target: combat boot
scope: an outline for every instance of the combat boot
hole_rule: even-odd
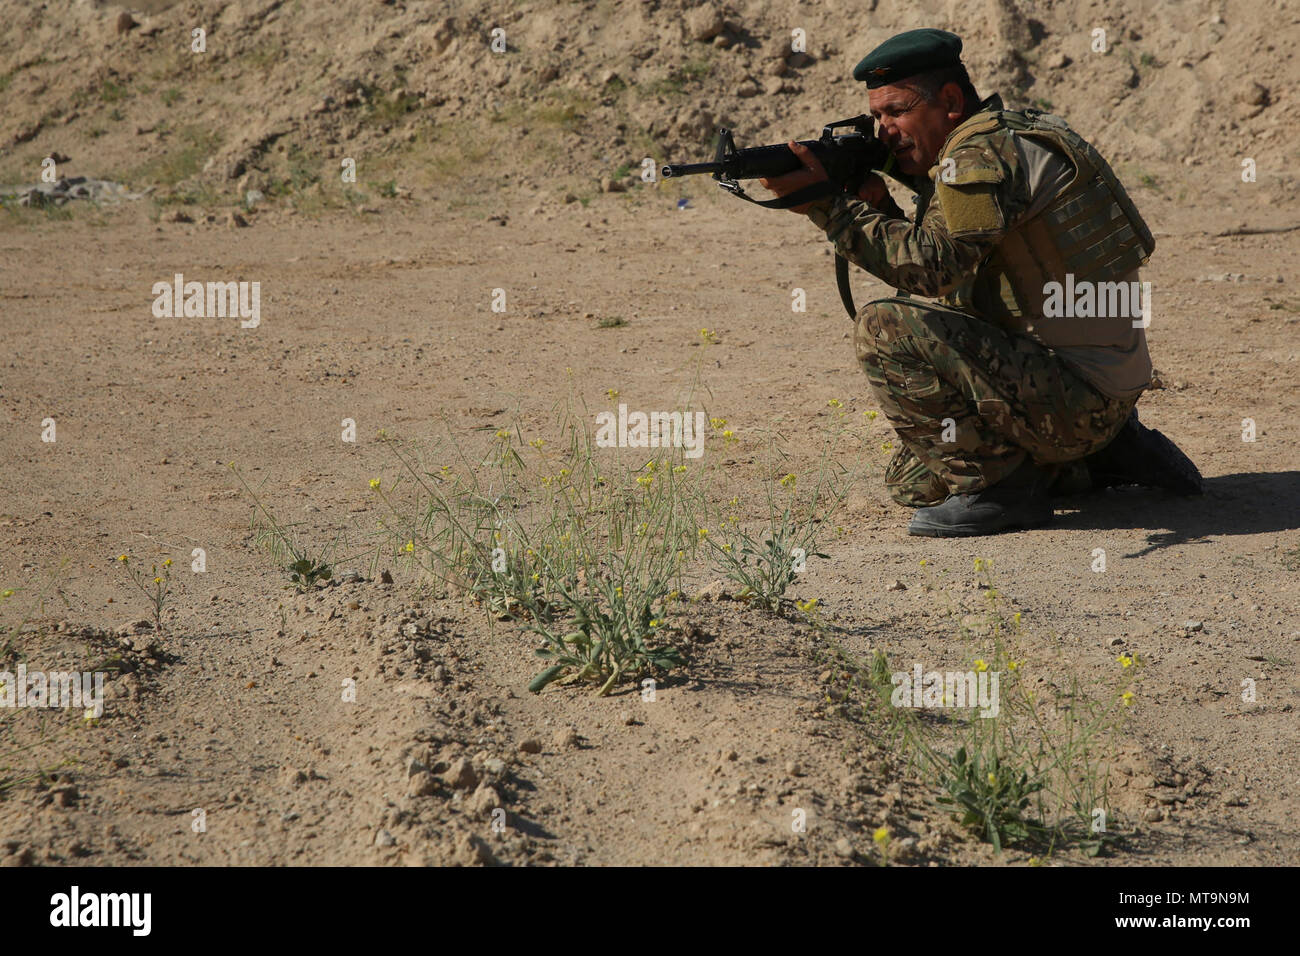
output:
[[[1047,490],[1055,474],[1034,464],[1027,456],[1024,463],[1011,474],[996,484],[975,493],[952,495],[939,505],[918,509],[907,529],[909,534],[936,537],[955,537],[978,536],[1043,526],[1050,522],[1053,513]]]
[[[1132,484],[1164,489],[1178,495],[1198,495],[1203,493],[1203,479],[1197,467],[1176,445],[1159,431],[1147,428],[1140,423],[1136,406],[1116,437],[1101,450],[1083,459],[1090,476],[1093,490],[1099,490],[1105,487]]]

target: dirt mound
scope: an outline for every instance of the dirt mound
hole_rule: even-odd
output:
[[[1098,9],[1059,3],[1044,10],[1007,0],[961,5],[938,1],[805,4],[784,0],[719,4],[671,0],[518,5],[507,12],[487,1],[432,5],[343,0],[326,5],[271,2],[156,3],[133,15],[113,4],[34,4],[7,0],[0,7],[10,26],[0,43],[0,145],[8,152],[0,181],[35,181],[42,158],[61,152],[71,158],[59,168],[160,188],[157,199],[207,203],[244,199],[249,191],[355,205],[374,194],[451,200],[468,191],[520,187],[544,197],[635,182],[643,160],[687,159],[708,150],[714,127],[725,122],[746,141],[813,134],[824,123],[865,109],[865,96],[848,75],[861,54],[896,31],[922,26],[949,28],[964,36],[966,61],[980,91],[1000,91],[1011,106],[1033,105],[1061,113],[1119,164],[1214,166],[1216,176],[1236,175],[1243,155],[1276,170],[1285,151],[1280,118],[1295,88],[1296,15],[1264,3],[1238,4],[1227,14],[1206,3],[1127,0]],[[355,162],[356,186],[344,179],[346,160]]]

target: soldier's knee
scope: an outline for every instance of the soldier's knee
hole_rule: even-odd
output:
[[[858,313],[857,320],[863,331],[872,338],[891,337],[899,331],[903,325],[903,310],[908,307],[904,302],[896,298],[888,298],[869,302],[862,306]]]

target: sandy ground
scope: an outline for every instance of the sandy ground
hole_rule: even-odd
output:
[[[692,664],[646,704],[630,687],[604,700],[576,690],[524,691],[535,666],[528,637],[457,601],[417,597],[410,580],[342,582],[310,597],[295,596],[249,540],[248,507],[225,464],[233,460],[284,516],[322,535],[374,525],[367,479],[395,469],[377,430],[412,440],[435,436],[441,414],[468,437],[515,414],[545,432],[555,403],[572,393],[603,409],[609,387],[643,408],[668,407],[700,368],[706,409],[736,429],[734,493],[753,496],[762,479],[753,434],[776,423],[796,454],[811,455],[832,398],[856,415],[873,407],[836,298],[828,249],[808,223],[708,195],[701,185],[684,211],[666,187],[545,205],[522,193],[473,209],[390,202],[377,214],[308,217],[266,212],[246,228],[151,222],[137,206],[53,221],[13,216],[0,238],[4,335],[0,584],[19,590],[5,609],[11,618],[52,580],[62,591],[18,646],[29,661],[129,659],[97,726],[56,712],[31,760],[73,763],[0,799],[0,860],[12,863],[744,863],[873,862],[872,830],[891,826],[903,863],[1024,863],[1026,851],[999,856],[954,826],[903,764],[878,748],[868,725],[827,705],[824,646],[812,629],[733,602],[703,601],[685,610],[697,636]],[[1300,342],[1296,233],[1217,237],[1228,225],[1289,226],[1281,210],[1201,180],[1195,207],[1151,189],[1136,195],[1161,244],[1148,275],[1159,291],[1148,341],[1164,387],[1142,397],[1143,421],[1170,434],[1203,469],[1208,493],[1194,500],[1131,489],[1065,501],[1046,530],[974,540],[914,539],[880,483],[884,452],[837,519],[845,531],[797,584],[798,598],[817,597],[849,649],[947,665],[968,659],[918,561],[942,577],[943,604],[979,608],[972,558],[987,557],[1034,639],[1028,665],[1101,676],[1127,651],[1146,663],[1116,793],[1128,839],[1108,864],[1297,864],[1300,760],[1296,731],[1300,522],[1300,436],[1295,379]],[[150,287],[174,275],[260,281],[262,325],[242,330],[235,319],[154,319]],[[131,624],[149,615],[113,559],[126,550],[146,561],[175,560],[178,591],[164,638]],[[19,712],[16,734],[35,740],[37,713]],[[808,313],[789,312],[793,286],[808,290]],[[858,300],[886,290],[859,273]],[[807,832],[791,832],[792,807],[808,811]],[[206,573],[189,572],[191,549],[206,550]],[[342,419],[357,421],[356,444],[340,441]],[[339,686],[357,680],[357,703],[341,702]],[[57,421],[57,441],[41,442],[44,418]],[[506,289],[507,312],[490,311],[496,288]],[[1242,441],[1242,419],[1255,420],[1256,441]],[[1104,574],[1091,570],[1097,547],[1108,555]],[[715,330],[718,344],[700,346],[699,328]],[[1243,680],[1255,681],[1256,701],[1242,701]],[[626,325],[597,329],[598,318],[617,315]]]

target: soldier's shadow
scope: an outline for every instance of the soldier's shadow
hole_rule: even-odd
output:
[[[1057,498],[1052,503],[1057,512],[1051,527],[1070,530],[1150,529],[1146,547],[1129,556],[1139,557],[1165,547],[1186,544],[1212,544],[1216,536],[1256,534],[1300,529],[1300,471],[1273,473],[1240,473],[1205,479],[1203,496],[1179,497],[1162,491],[1131,486],[1085,495]]]

